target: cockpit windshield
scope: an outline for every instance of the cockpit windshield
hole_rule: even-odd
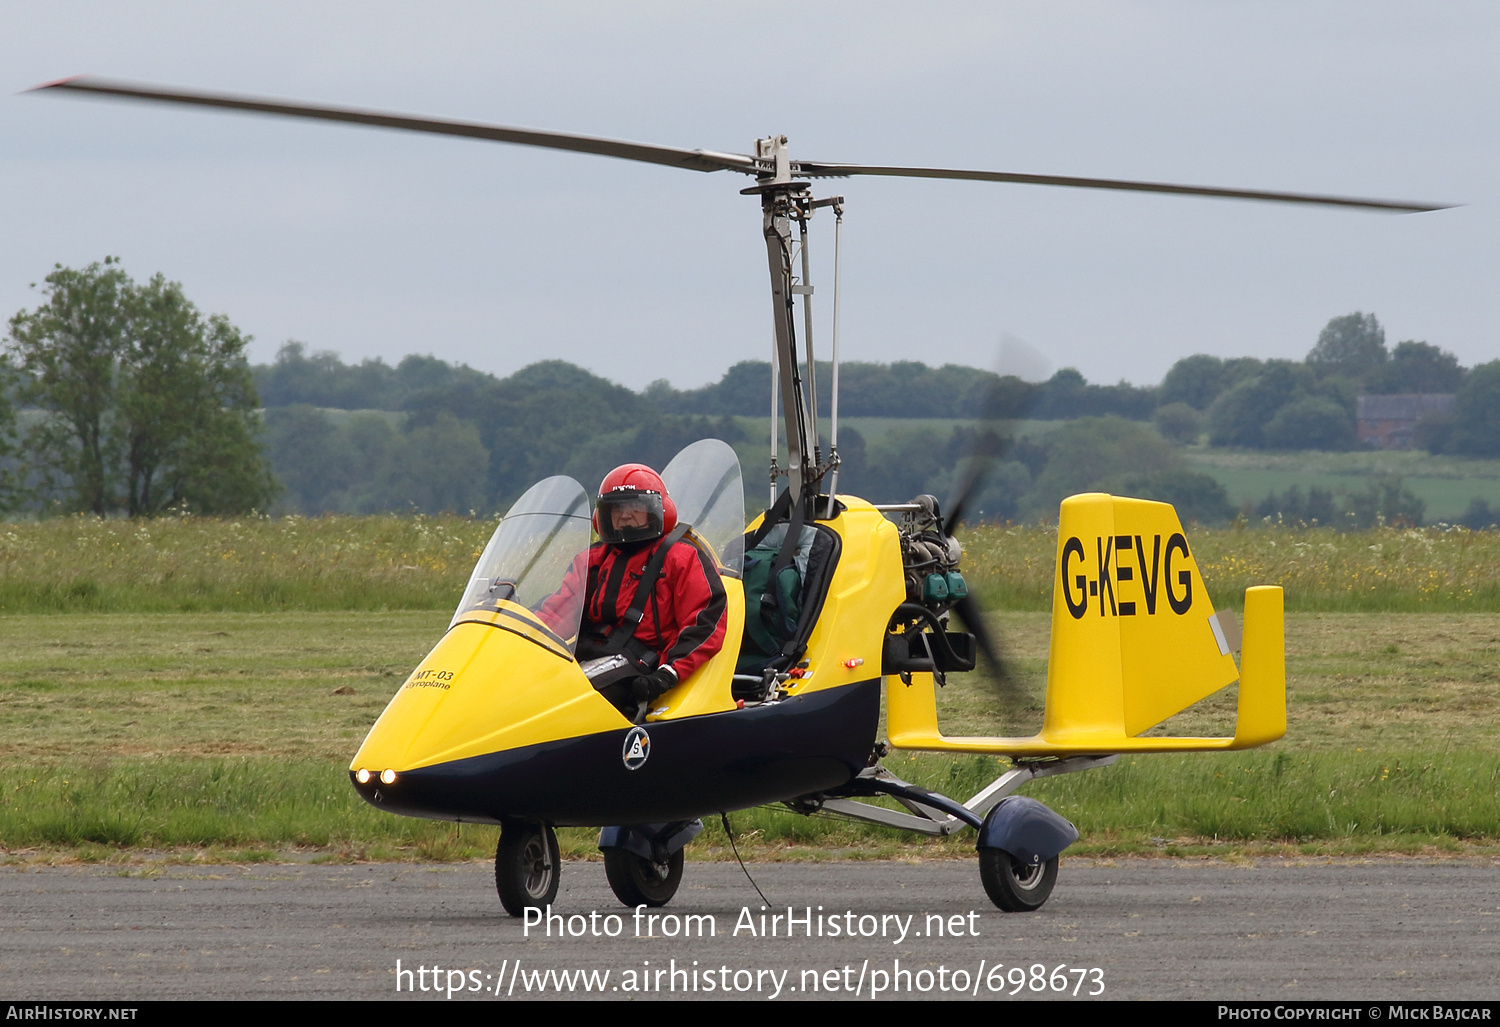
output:
[[[551,619],[538,618],[534,613],[547,599],[557,593],[575,559],[589,548],[592,510],[587,493],[577,481],[564,475],[543,479],[521,496],[501,520],[475,567],[450,626],[464,620],[479,619],[532,637],[544,629],[536,641],[573,652],[582,611],[581,603]]]
[[[593,509],[587,491],[572,477],[556,476],[541,481],[523,494],[503,517],[477,563],[449,627],[464,621],[479,621],[516,632],[563,655],[574,654],[582,615],[584,573],[567,573],[590,546]],[[726,573],[738,574],[744,526],[744,503],[740,464],[732,448],[720,440],[706,439],[684,448],[661,474],[677,508],[679,521],[691,524],[698,537],[712,547]]]
[[[679,521],[691,524],[696,534],[713,548],[726,572],[738,576],[744,528],[744,498],[741,468],[734,450],[725,442],[715,439],[705,439],[683,448],[662,472],[662,478],[676,506]]]

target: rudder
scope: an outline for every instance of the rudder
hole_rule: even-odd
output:
[[[1044,736],[1061,741],[1074,734],[1121,733],[1133,737],[1235,681],[1240,674],[1217,626],[1213,606],[1174,509],[1169,504],[1093,493],[1064,499],[1060,512]]]

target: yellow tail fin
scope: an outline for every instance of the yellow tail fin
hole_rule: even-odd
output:
[[[1175,512],[1169,504],[1086,493],[1066,499],[1061,507],[1045,715],[1041,734],[1027,738],[946,738],[937,731],[934,703],[916,687],[888,680],[888,724],[891,742],[898,747],[1034,755],[1247,748],[1279,738],[1286,731],[1282,589],[1260,586],[1247,591],[1242,673],[1234,664],[1231,638],[1215,612]],[[1141,733],[1238,679],[1241,683],[1236,733],[1233,738],[1139,737]]]
[[[1234,681],[1239,676],[1231,653],[1216,642],[1214,610],[1173,508],[1169,504],[1086,493],[1063,501],[1059,521],[1059,549],[1055,575],[1045,734],[1060,740],[1078,732],[1092,734],[1102,729],[1134,736]]]

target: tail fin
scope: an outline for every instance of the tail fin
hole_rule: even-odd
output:
[[[887,690],[889,739],[897,747],[999,753],[1018,756],[1249,748],[1283,736],[1286,724],[1282,595],[1280,587],[1258,587],[1247,590],[1241,674],[1232,655],[1232,644],[1214,609],[1175,512],[1169,504],[1096,494],[1069,497],[1061,504],[1045,717],[1041,734],[1028,738],[949,738],[938,733],[933,702],[893,683]],[[1141,733],[1240,678],[1236,734],[1231,738],[1141,737]]]
[[[1076,733],[1094,735],[1103,728],[1132,737],[1235,681],[1239,673],[1218,626],[1213,607],[1173,507],[1169,504],[1086,493],[1063,501],[1059,521],[1059,547],[1055,575],[1045,734],[1060,740]]]

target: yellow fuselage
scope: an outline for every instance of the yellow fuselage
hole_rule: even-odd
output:
[[[454,624],[393,698],[352,761],[356,787],[367,800],[394,813],[488,823],[519,817],[559,824],[616,824],[677,820],[809,794],[844,784],[867,764],[878,732],[882,643],[891,614],[906,596],[896,527],[864,501],[841,496],[846,508],[831,521],[819,522],[838,537],[838,553],[822,612],[807,644],[805,676],[786,682],[785,699],[739,709],[730,690],[743,632],[746,602],[738,579],[725,577],[728,621],[724,648],[692,677],[661,697],[644,726],[649,753],[643,761],[626,759],[635,740],[632,723],[595,690],[565,646],[519,606],[464,618]]]

